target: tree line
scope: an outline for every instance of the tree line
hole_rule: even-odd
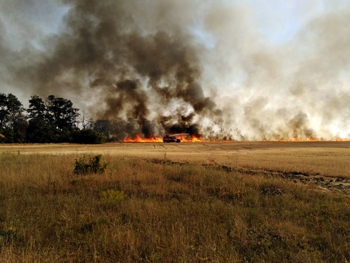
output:
[[[28,109],[25,109],[17,97],[10,93],[8,94],[0,93],[0,142],[5,143],[59,143],[63,142],[84,143],[103,143],[108,139],[105,132],[98,131],[102,120],[97,121],[95,126],[92,120],[87,123],[79,121],[79,109],[74,107],[72,102],[68,99],[57,97],[50,95],[44,100],[36,95],[30,97]]]

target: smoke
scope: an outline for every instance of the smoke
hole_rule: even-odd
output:
[[[221,77],[216,80],[216,85],[226,89],[217,98],[225,107],[222,111],[231,113],[224,116],[226,127],[233,127],[231,133],[236,138],[242,138],[252,140],[294,138],[305,139],[311,137],[330,139],[336,137],[350,137],[350,126],[347,120],[350,116],[348,84],[350,41],[346,26],[350,21],[350,12],[349,5],[345,8],[322,13],[304,24],[299,33],[285,43],[279,44],[272,44],[262,39],[256,31],[257,27],[250,14],[251,10],[245,6],[239,10],[238,15],[231,15],[236,12],[228,9],[211,13],[207,20],[208,26],[218,41],[216,47],[219,52],[206,57],[206,64],[210,61],[216,65],[223,65],[214,74]],[[231,35],[227,35],[228,29],[233,24],[235,28]],[[217,21],[217,17],[221,17],[220,24],[213,24],[212,20]],[[202,76],[209,76],[208,72],[204,72]],[[243,27],[246,32],[240,32]],[[206,84],[210,81],[206,78]]]
[[[27,96],[32,95],[46,96],[53,94],[71,99],[81,109],[95,119],[108,119],[113,121],[115,135],[119,138],[140,134],[145,137],[169,133],[183,133],[214,138],[246,139],[251,140],[301,138],[316,137],[321,138],[348,137],[350,126],[348,121],[350,114],[348,85],[350,65],[350,36],[347,29],[350,19],[350,8],[344,8],[316,14],[304,20],[298,32],[285,42],[275,43],[268,42],[254,12],[256,8],[250,3],[240,4],[225,1],[119,0],[99,1],[95,0],[51,1],[32,0],[28,2],[18,0],[1,4],[0,35],[0,53],[2,60],[0,67],[0,77],[3,87],[14,87]],[[37,13],[45,13],[40,23],[35,20]],[[6,11],[16,9],[15,14]],[[45,21],[49,21],[50,26],[45,26]]]

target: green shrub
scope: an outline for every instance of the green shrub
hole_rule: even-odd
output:
[[[97,155],[93,157],[90,157],[87,161],[84,155],[82,158],[80,158],[75,160],[75,165],[74,174],[82,175],[90,173],[100,173],[104,172],[108,164],[107,163],[101,164],[101,159],[102,155]]]
[[[110,190],[102,191],[100,195],[102,201],[107,204],[116,204],[120,202],[125,199],[126,196],[123,191],[116,190],[112,189],[108,189]]]

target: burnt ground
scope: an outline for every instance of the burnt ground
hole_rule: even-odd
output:
[[[283,171],[267,170],[256,170],[243,168],[235,169],[225,166],[220,167],[228,171],[233,171],[238,172],[243,174],[256,175],[263,175],[267,177],[276,177],[281,178],[295,182],[295,183],[300,182],[306,184],[310,183],[315,184],[325,189],[330,189],[328,190],[335,189],[340,190],[345,193],[350,193],[350,179],[345,178],[343,177],[339,177],[320,175],[318,173],[312,174],[307,174],[309,173],[291,171],[287,172]]]
[[[202,163],[201,165],[209,169],[223,170],[230,173],[237,173],[249,175],[262,175],[269,178],[275,177],[280,178],[291,181],[295,183],[314,184],[326,190],[335,190],[343,192],[345,194],[350,194],[350,179],[343,177],[329,176],[325,175],[321,175],[318,173],[309,173],[294,171],[284,171],[256,169],[240,168],[233,168],[229,166],[217,164],[212,164]],[[151,159],[152,163],[161,164],[167,164],[180,165],[189,164],[191,163],[180,162],[161,159]],[[150,161],[149,159],[145,159],[146,161]]]

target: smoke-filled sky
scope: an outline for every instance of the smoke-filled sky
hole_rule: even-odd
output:
[[[350,137],[350,2],[346,0],[244,0],[240,1],[228,0],[104,0],[2,0],[0,6],[0,93],[14,93],[24,104],[33,94],[45,97],[51,94],[72,100],[75,106],[94,119],[110,119],[124,127],[123,136],[134,136],[137,132],[146,137],[168,133],[185,132],[213,138],[224,137],[241,140],[284,139],[313,137],[327,139]]]

